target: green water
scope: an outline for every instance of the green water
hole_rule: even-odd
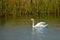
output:
[[[35,22],[35,24],[39,22],[43,21],[49,24],[60,24],[60,20],[59,22],[60,18],[48,17],[43,17],[41,18],[37,16],[22,16],[20,17],[1,17],[0,20],[0,25],[2,25],[6,23],[7,22],[12,23],[10,24],[19,25],[17,24],[23,25],[24,24],[31,25],[31,18],[34,18]],[[28,24],[28,22],[29,22],[29,23]]]

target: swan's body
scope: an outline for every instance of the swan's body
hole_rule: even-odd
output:
[[[36,29],[42,29],[48,26],[49,25],[44,22],[40,22],[35,25],[34,24],[34,19],[31,19],[32,23],[32,27]]]

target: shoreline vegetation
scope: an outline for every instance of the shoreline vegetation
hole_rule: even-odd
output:
[[[0,23],[3,23],[1,21],[6,22],[6,21],[12,20],[12,21],[18,21],[18,20],[22,20],[21,22],[25,22],[23,20],[27,21],[26,20],[29,20],[28,22],[30,21],[30,18],[33,18],[38,21],[37,22],[40,20],[40,21],[46,21],[47,23],[50,23],[50,24],[60,24],[60,21],[59,20],[60,20],[60,0],[0,0]],[[26,19],[26,20],[25,20]]]

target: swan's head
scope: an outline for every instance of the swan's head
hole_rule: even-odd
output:
[[[31,17],[31,21],[34,21],[33,17],[32,19]]]

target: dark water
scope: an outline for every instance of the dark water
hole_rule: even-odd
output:
[[[56,24],[58,25],[52,25],[54,24],[47,26],[49,27],[42,30],[33,30],[31,26],[32,25],[26,25],[28,26],[24,25],[24,27],[20,25],[14,25],[14,26],[8,23],[6,23],[2,26],[0,26],[1,27],[0,30],[0,40],[60,40],[60,25]]]

